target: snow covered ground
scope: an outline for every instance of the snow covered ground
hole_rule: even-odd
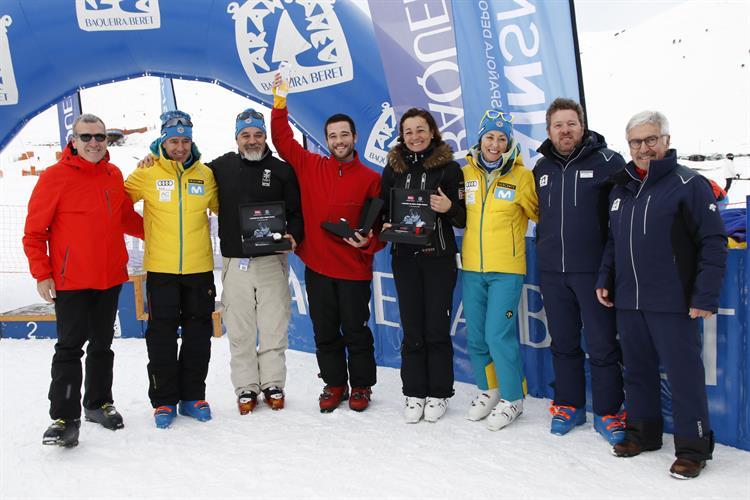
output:
[[[360,414],[343,407],[328,415],[317,412],[317,396],[321,388],[314,355],[290,351],[288,357],[287,409],[276,413],[261,405],[252,415],[239,416],[229,378],[229,358],[227,338],[213,340],[213,353],[206,392],[215,418],[206,424],[179,416],[170,430],[155,429],[147,396],[145,342],[139,339],[115,339],[115,402],[125,418],[125,429],[113,432],[87,422],[82,423],[79,447],[67,449],[41,446],[41,435],[48,424],[46,392],[54,340],[2,340],[0,351],[0,498],[143,498],[414,498],[645,498],[674,499],[697,498],[746,499],[750,497],[750,453],[720,445],[700,479],[679,482],[666,473],[674,458],[672,437],[666,434],[663,449],[625,460],[612,456],[606,443],[588,424],[561,438],[548,433],[548,401],[528,398],[522,418],[501,432],[489,432],[482,422],[468,422],[463,415],[473,396],[473,387],[458,383],[446,416],[437,423],[404,424],[398,370],[380,367],[371,408]]]

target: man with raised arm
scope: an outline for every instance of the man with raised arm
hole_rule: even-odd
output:
[[[327,157],[307,151],[295,140],[289,123],[285,97],[280,96],[277,91],[282,82],[278,74],[274,83],[274,104],[271,124],[272,140],[281,157],[292,165],[299,179],[304,219],[305,239],[295,251],[306,265],[305,281],[316,345],[316,353],[321,377],[326,384],[319,398],[320,412],[331,412],[344,400],[348,398],[350,408],[361,412],[368,407],[371,396],[371,388],[376,382],[376,369],[373,334],[368,326],[373,254],[384,247],[371,232],[363,237],[355,231],[353,238],[341,238],[323,229],[320,224],[344,219],[355,225],[367,200],[379,197],[380,176],[360,162],[355,146],[357,136],[354,122],[348,115],[338,114],[329,117],[324,126],[327,145],[332,155]]]

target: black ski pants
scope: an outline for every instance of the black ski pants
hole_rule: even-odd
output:
[[[149,309],[149,318],[146,334],[146,339],[149,361],[147,369],[149,381],[149,397],[154,408],[164,405],[175,405],[180,401],[205,400],[205,384],[210,358],[212,327],[212,313],[214,309],[216,295],[213,278],[213,272],[189,274],[147,273],[147,289]],[[181,326],[181,343],[178,353],[177,331]]]
[[[369,306],[371,292],[369,280],[348,280],[332,278],[315,272],[308,267],[305,271],[305,281],[316,345],[316,354],[321,377],[328,386],[344,386],[349,379],[352,387],[370,387],[376,383],[376,366],[374,354],[374,339],[368,324],[370,315]]]
[[[397,293],[403,333],[401,374],[404,396],[423,398],[428,397],[447,398],[454,394],[453,347],[450,335],[453,292],[457,277],[457,269],[454,257],[397,256],[393,255],[392,266]]]
[[[84,353],[83,346],[88,341],[86,349],[84,393],[83,406],[89,409],[95,409],[106,403],[113,403],[112,389],[114,353],[111,349],[114,332],[114,325],[121,285],[103,290],[86,289],[82,290],[57,291],[55,303],[57,338],[51,369],[51,382],[48,396],[50,401],[50,418],[55,419],[78,419],[81,414],[81,385],[83,377],[81,359]]]

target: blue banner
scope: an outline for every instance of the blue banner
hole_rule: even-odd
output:
[[[60,139],[60,146],[63,150],[69,141],[73,133],[73,124],[81,113],[80,96],[78,92],[65,98],[57,104],[58,120]]]
[[[392,102],[383,102],[380,126],[375,128],[381,133],[376,139],[382,147],[383,165],[388,151],[398,135],[398,119],[408,108],[417,107],[427,109],[434,115],[444,141],[452,147],[456,159],[462,161],[470,146],[467,141],[464,119],[464,98],[459,71],[451,0],[431,0],[398,3],[369,0],[370,11],[375,22],[375,34],[380,52],[389,56],[382,60]],[[466,2],[458,2],[464,8]]]
[[[161,112],[178,110],[174,90],[173,83],[171,78],[160,78],[159,80],[161,104]]]
[[[464,89],[472,89],[463,96],[465,116],[468,126],[470,141],[476,140],[478,125],[484,111],[491,107],[511,112],[514,116],[513,123],[516,137],[519,141],[526,165],[533,166],[538,156],[536,150],[547,137],[545,115],[549,103],[557,97],[567,97],[580,101],[578,82],[578,75],[571,15],[568,1],[543,1],[482,0],[454,3],[453,12],[455,19],[456,43],[461,71],[461,82]]]

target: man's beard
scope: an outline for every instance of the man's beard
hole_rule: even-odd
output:
[[[262,159],[263,155],[263,151],[260,149],[253,150],[245,150],[241,153],[243,158],[249,161],[258,161]]]

